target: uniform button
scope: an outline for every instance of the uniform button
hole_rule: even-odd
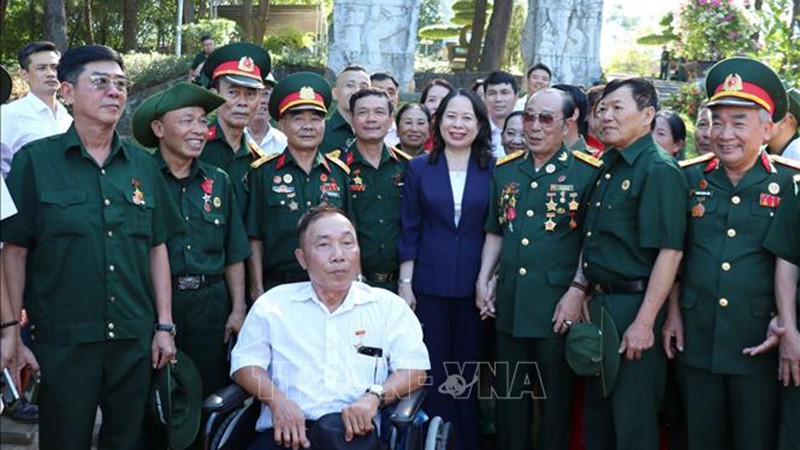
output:
[[[525,268],[520,268],[519,270],[519,274],[524,276],[527,272]]]
[[[108,267],[108,269],[110,272],[114,272],[115,270],[115,266],[112,264],[111,263]]]
[[[732,203],[736,205],[740,204],[741,200],[742,199],[738,196],[733,196],[731,199]]]
[[[110,206],[111,202],[110,199],[105,199],[104,201],[104,205],[106,206]]]
[[[214,223],[215,225],[219,225],[220,221],[219,223],[219,219],[214,219]]]
[[[189,216],[185,216],[185,220],[187,221],[191,220],[189,218]]]
[[[735,229],[731,228],[727,230],[727,236],[731,238],[735,237],[737,233]]]
[[[724,308],[728,306],[728,300],[725,298],[721,298],[719,301],[719,305]]]
[[[108,328],[109,330],[113,330],[115,326],[114,327],[114,323],[108,323]]]
[[[382,195],[377,195],[377,199],[380,200],[382,200]]]
[[[182,189],[182,192],[186,192],[186,188],[184,186]]]
[[[379,223],[382,224],[384,223],[384,220],[383,219],[379,219]]]
[[[109,230],[107,233],[108,238],[109,237],[113,237],[113,231]]]
[[[101,169],[101,171],[100,171],[102,175],[105,175],[106,173],[105,169]]]
[[[538,188],[538,183],[536,181],[532,181],[530,184],[530,186],[533,190],[534,189]]]
[[[589,230],[586,234],[586,237],[590,237],[592,236],[592,232],[590,231]]]
[[[108,337],[113,339],[115,337],[115,333],[112,331],[111,330],[108,334]]]
[[[604,177],[607,180],[611,178],[611,174],[610,173],[606,173]]]
[[[727,262],[723,262],[725,263],[722,263],[721,268],[725,271],[729,271],[731,268],[731,264]]]
[[[588,262],[584,262],[583,265],[584,268],[588,267]]]
[[[307,201],[306,203],[307,207],[311,207],[311,203],[312,205],[311,201]]]
[[[187,245],[186,248],[187,250],[191,250],[191,245]]]
[[[285,205],[285,201],[283,200],[281,200],[280,203],[280,205]]]
[[[534,211],[532,210],[527,210],[526,212],[526,216],[529,217],[533,217],[534,215]]]
[[[109,299],[112,303],[115,302],[116,299],[115,296],[111,296]]]
[[[595,203],[595,206],[599,208],[601,205],[601,201],[600,203],[599,201]]]
[[[528,238],[524,238],[521,240],[521,244],[524,246],[528,246],[529,244],[529,240]]]

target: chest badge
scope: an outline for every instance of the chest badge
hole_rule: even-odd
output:
[[[555,172],[556,168],[553,164],[548,164],[545,168],[546,173],[551,174]]]
[[[205,178],[201,184],[201,188],[204,194],[202,198],[204,202],[204,211],[209,212],[211,211],[211,201],[212,197],[211,195],[213,191],[213,179]]]
[[[705,212],[705,208],[702,200],[698,199],[698,203],[693,207],[691,211],[692,217],[696,218],[700,218],[704,216]]]
[[[770,194],[776,195],[780,193],[780,187],[777,183],[773,182],[768,185],[768,190]]]
[[[283,179],[284,183],[288,184],[292,183],[293,179],[292,175],[290,174],[285,174],[283,177]]]
[[[624,180],[621,184],[621,188],[623,191],[627,191],[630,187],[630,180]]]
[[[141,185],[141,181],[134,178],[131,179],[131,184],[134,188],[132,195],[132,200],[134,204],[139,205],[145,205],[145,201],[144,194],[140,189]]]

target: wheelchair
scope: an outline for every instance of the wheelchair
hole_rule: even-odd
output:
[[[260,413],[260,403],[256,401],[238,385],[233,384],[221,389],[205,399],[203,405],[203,421],[201,429],[204,450],[245,450],[256,437],[255,425]],[[438,416],[431,418],[420,408],[425,396],[425,389],[419,389],[396,403],[382,408],[379,436],[389,450],[451,450],[453,446],[452,428],[450,423],[444,421]]]

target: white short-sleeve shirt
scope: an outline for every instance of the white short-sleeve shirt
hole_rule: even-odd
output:
[[[303,282],[277,286],[260,297],[247,315],[231,357],[231,375],[243,368],[255,365],[268,371],[274,385],[301,408],[307,420],[315,420],[328,413],[338,412],[361,396],[371,384],[384,382],[391,371],[402,369],[429,370],[430,364],[429,355],[423,342],[421,326],[413,312],[401,298],[386,290],[354,282],[343,303],[333,313],[319,300],[310,282]],[[272,417],[268,406],[262,406],[256,429],[260,432],[272,427]],[[381,348],[384,356],[380,359],[360,354],[356,350],[361,346]],[[378,369],[374,376],[377,361]]]
[[[28,93],[27,95],[0,108],[0,171],[5,179],[10,170],[11,162],[15,153],[26,144],[35,140],[66,132],[74,121],[62,103],[56,101],[55,113],[41,100],[32,93]]]
[[[283,132],[272,126],[270,126],[269,130],[261,141],[257,143],[262,150],[267,154],[280,153],[287,147],[287,137]],[[252,134],[250,134],[249,129],[245,130],[252,139]]]

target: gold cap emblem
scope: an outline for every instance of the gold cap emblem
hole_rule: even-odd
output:
[[[311,87],[307,86],[300,88],[299,94],[299,98],[303,100],[312,100],[316,99],[316,95],[314,89]]]
[[[728,92],[737,92],[743,90],[743,86],[742,79],[738,74],[732,73],[727,76],[723,84],[723,91]]]
[[[238,69],[244,72],[248,72],[249,73],[254,71],[254,63],[252,59],[252,58],[245,56],[240,59],[238,65]]]

